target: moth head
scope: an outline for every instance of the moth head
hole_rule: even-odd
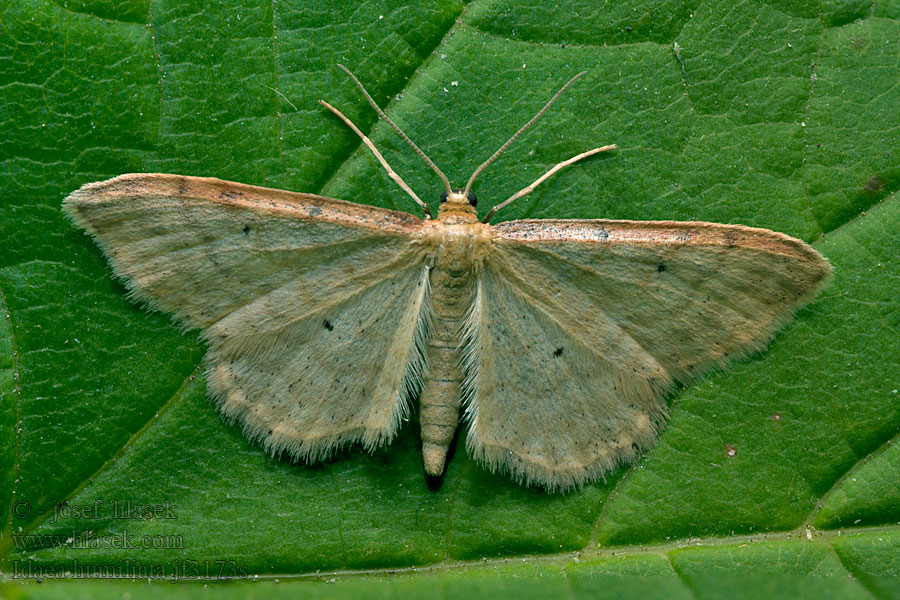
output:
[[[469,205],[473,208],[477,206],[477,198],[475,194],[471,192],[466,193],[465,190],[457,189],[452,191],[448,194],[447,190],[440,195],[440,204],[443,205],[446,203],[453,205]]]
[[[459,189],[446,191],[441,194],[438,214],[440,218],[446,222],[448,218],[455,222],[472,222],[477,220],[476,211],[477,199],[474,193]]]

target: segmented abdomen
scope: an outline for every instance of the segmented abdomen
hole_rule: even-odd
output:
[[[440,475],[444,468],[448,449],[458,424],[461,404],[461,387],[463,376],[459,358],[459,326],[471,304],[475,276],[470,269],[454,270],[443,269],[439,266],[431,272],[432,326],[425,352],[428,366],[420,397],[420,421],[425,469],[429,475]]]

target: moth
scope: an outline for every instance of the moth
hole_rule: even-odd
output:
[[[94,238],[133,297],[170,314],[187,327],[200,329],[208,347],[205,358],[208,394],[228,420],[239,423],[247,437],[273,454],[310,462],[322,460],[348,444],[360,443],[371,451],[393,440],[417,398],[425,473],[440,476],[460,420],[467,426],[466,449],[483,466],[552,492],[578,487],[634,460],[655,443],[667,417],[667,397],[674,386],[761,348],[798,308],[812,300],[831,274],[827,259],[801,240],[765,229],[702,222],[530,219],[488,224],[495,211],[524,196],[563,167],[616,146],[599,147],[564,161],[478,219],[473,184],[478,176],[583,73],[573,78],[525,125],[474,172],[463,189],[455,189],[429,158],[383,113],[356,77],[341,65],[380,115],[441,178],[444,188],[436,218],[359,129],[332,105],[319,101],[356,132],[394,180],[424,211],[424,217],[310,194],[281,191],[215,179],[166,174],[128,174],[81,187],[62,202],[65,213]]]

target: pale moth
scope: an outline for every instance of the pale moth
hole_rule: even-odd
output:
[[[369,139],[338,110],[321,102],[359,135],[394,180],[424,211],[424,217],[314,195],[270,189],[215,179],[165,174],[129,174],[83,186],[64,200],[63,211],[94,238],[133,297],[170,314],[189,328],[200,328],[208,346],[205,361],[208,393],[228,420],[240,423],[246,436],[273,454],[310,462],[322,460],[343,446],[358,442],[370,451],[392,440],[418,397],[425,473],[440,476],[461,415],[468,428],[466,450],[491,471],[505,471],[518,481],[556,491],[583,486],[652,447],[667,416],[667,396],[675,385],[765,346],[773,333],[816,295],[831,273],[827,260],[803,241],[765,229],[702,222],[528,219],[488,224],[494,212],[528,193],[565,166],[616,146],[603,146],[567,159],[478,219],[472,187],[476,178],[582,74],[569,81],[537,114],[471,175],[464,189],[453,189],[447,178],[379,108],[353,74],[349,74],[378,113],[436,172],[445,186],[437,216],[390,167]]]

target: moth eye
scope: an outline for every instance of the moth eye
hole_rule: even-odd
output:
[[[471,206],[476,207],[477,205],[477,198],[474,193],[469,192],[468,197],[468,201]]]
[[[448,195],[446,191],[445,191],[441,194],[440,199],[440,203],[443,203],[447,201]]]

